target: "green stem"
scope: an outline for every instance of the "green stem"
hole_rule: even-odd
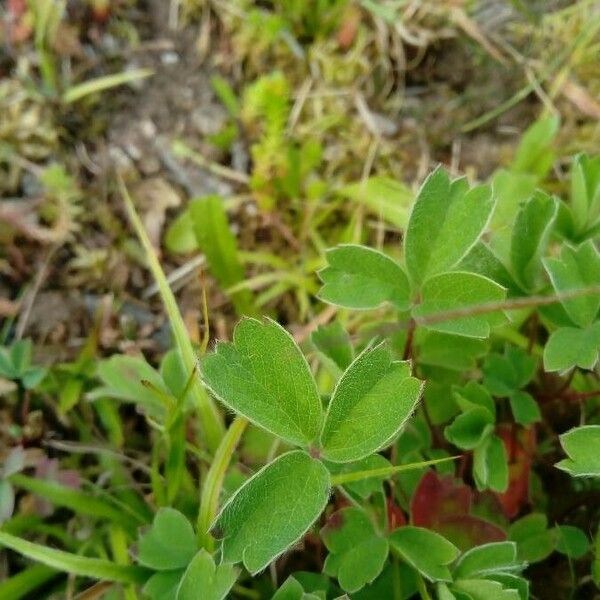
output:
[[[218,176],[243,185],[249,185],[250,181],[250,177],[246,174],[226,167],[218,163],[210,161],[200,154],[194,151],[181,140],[175,140],[172,144],[171,150],[177,158],[185,158],[190,160],[205,169]]]
[[[175,298],[141,220],[135,209],[133,202],[122,179],[118,177],[118,182],[128,215],[143,248],[148,262],[148,266],[159,288],[161,297],[170,322],[174,338],[185,368],[188,373],[193,373],[197,366],[197,358]],[[215,404],[206,392],[199,379],[194,377],[191,387],[190,392],[196,404],[201,420],[201,424],[208,449],[212,452],[216,450],[224,434],[224,426],[222,418]]]
[[[255,600],[260,600],[261,596],[260,592],[256,591],[252,589],[246,588],[240,585],[234,585],[233,590],[237,595],[241,596]]]
[[[418,469],[437,464],[446,462],[460,458],[459,456],[451,456],[442,458],[419,462],[380,468],[376,469],[338,474],[331,477],[331,482],[332,486],[336,486],[371,478],[380,477],[386,477],[401,472]]]
[[[416,572],[416,578],[417,588],[420,596],[422,600],[432,600],[431,595],[430,595],[425,582],[423,578],[420,573]]]
[[[392,566],[393,588],[394,600],[403,600],[402,587],[402,583],[400,569],[398,560],[394,557],[392,560]]]
[[[4,579],[0,584],[0,600],[14,600],[19,598],[23,598],[52,579],[60,576],[60,572],[45,565],[37,564],[20,571],[11,577]]]
[[[214,540],[209,530],[217,513],[219,500],[224,478],[234,452],[248,423],[243,417],[237,416],[229,427],[216,451],[214,458],[203,483],[197,525],[197,531],[200,544],[211,552],[214,547]]]

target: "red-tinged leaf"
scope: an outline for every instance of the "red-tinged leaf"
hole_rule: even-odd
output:
[[[81,485],[81,478],[79,474],[76,470],[66,469],[59,469],[59,460],[44,457],[36,464],[35,475],[36,478],[55,482],[74,489],[79,489]],[[53,506],[44,497],[36,496],[35,503],[36,513],[45,517],[51,515],[53,511]]]
[[[28,39],[33,32],[32,19],[27,17],[27,0],[8,0],[7,7],[8,18],[7,23],[10,22],[8,29],[8,33],[11,43],[17,44]]]
[[[497,494],[505,515],[511,519],[518,515],[529,500],[529,485],[532,457],[536,447],[535,429],[531,428],[527,429],[518,429],[506,426],[499,428],[497,433],[504,443],[507,453],[509,464],[509,484],[506,492]]]
[[[469,515],[458,515],[446,517],[430,528],[445,537],[463,551],[465,551],[473,547],[488,543],[503,541],[507,539],[506,533],[499,527],[495,524],[478,517]]]
[[[471,514],[474,498],[474,494],[471,488],[450,476],[440,477],[435,471],[428,471],[421,480],[414,493],[411,503],[411,524],[418,526],[425,527],[439,533],[463,550],[485,543],[506,540],[506,534],[499,526],[477,516]]]
[[[346,50],[351,47],[355,40],[361,20],[361,14],[359,10],[353,9],[355,10],[348,10],[344,16],[337,34],[337,42],[341,50]]]
[[[387,497],[386,501],[387,505],[387,511],[388,525],[390,532],[398,528],[407,524],[407,520],[405,515],[403,511],[400,506],[396,504],[392,497]]]
[[[12,18],[18,18],[22,16],[27,8],[27,0],[8,0],[7,5],[7,10],[9,14],[10,14]]]
[[[108,20],[110,16],[110,4],[109,0],[94,0],[92,3],[92,14],[94,21],[100,24],[105,24]]]
[[[469,514],[472,502],[472,490],[464,484],[459,484],[451,477],[439,477],[435,471],[429,470],[422,478],[414,492],[410,507],[411,519],[414,525],[428,528],[442,517],[459,514]]]
[[[498,494],[490,490],[482,491],[474,490],[472,514],[480,518],[498,525],[502,530],[506,530],[509,525],[509,519],[504,515],[502,505],[498,497]]]

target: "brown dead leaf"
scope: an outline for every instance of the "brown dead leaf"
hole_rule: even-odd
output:
[[[600,120],[600,103],[594,99],[586,89],[580,85],[568,79],[564,84],[561,90],[562,94],[571,102],[583,113],[592,118]]]
[[[142,216],[142,220],[151,242],[156,251],[160,254],[160,245],[162,230],[165,222],[166,212],[169,208],[178,207],[181,203],[181,198],[175,189],[164,179],[160,177],[152,177],[141,182],[133,189],[133,193],[138,203]]]
[[[114,585],[112,582],[98,582],[91,587],[76,596],[75,600],[98,600],[104,596]]]
[[[453,21],[457,25],[470,37],[484,48],[489,55],[502,64],[506,65],[507,63],[506,59],[500,52],[485,36],[475,21],[474,21],[460,8],[455,8],[451,10],[451,16]]]
[[[61,56],[66,57],[70,57],[83,58],[85,55],[79,39],[79,34],[76,28],[72,25],[65,23],[59,23],[57,34],[53,40],[52,46],[54,51]]]
[[[37,198],[26,200],[5,200],[0,206],[0,220],[14,228],[20,233],[29,239],[43,243],[51,243],[60,242],[64,240],[68,232],[69,217],[64,211],[57,219],[52,227],[47,227],[40,224],[39,217],[36,209],[41,204],[42,200]]]
[[[15,316],[19,308],[19,304],[2,297],[0,297],[0,317],[10,317]]]
[[[346,50],[350,48],[354,42],[362,17],[362,11],[354,6],[350,6],[345,12],[342,19],[341,24],[336,36],[338,45],[342,50]]]

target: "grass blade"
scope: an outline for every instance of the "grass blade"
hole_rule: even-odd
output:
[[[336,486],[371,478],[378,477],[384,477],[391,476],[398,473],[422,468],[446,462],[460,458],[459,456],[451,456],[442,458],[401,465],[397,465],[375,469],[340,474],[331,476],[331,482],[332,486]]]
[[[213,550],[214,540],[210,532],[210,528],[217,513],[219,499],[221,494],[224,478],[234,452],[248,423],[244,417],[237,416],[228,429],[215,455],[202,487],[200,506],[198,518],[197,529],[199,540],[202,546],[211,551]]]
[[[179,350],[186,370],[191,374],[196,367],[197,358],[175,299],[154,250],[123,181],[119,177],[119,186],[127,211],[130,220],[145,252],[149,268],[152,273],[157,285],[169,319],[176,345]],[[204,389],[199,379],[195,377],[190,390],[199,412],[207,447],[212,453],[216,450],[224,434],[224,427],[222,418],[216,406]]]
[[[4,546],[34,561],[60,571],[94,579],[113,581],[123,583],[144,583],[151,573],[148,569],[135,566],[120,565],[100,559],[84,557],[30,542],[21,538],[13,536],[0,530],[0,546]]]
[[[0,600],[19,600],[50,580],[58,575],[58,572],[54,569],[45,565],[34,565],[23,570],[15,575],[0,583]]]
[[[67,508],[77,513],[97,518],[101,518],[123,525],[129,532],[146,522],[133,511],[129,512],[122,507],[82,491],[64,486],[55,482],[30,477],[20,474],[15,474],[9,479],[14,485],[37,495],[54,505]]]
[[[75,102],[86,96],[103,91],[134,81],[142,79],[153,75],[153,71],[146,69],[135,69],[137,70],[128,71],[116,74],[95,78],[73,86],[67,89],[62,98],[63,103],[67,104]]]

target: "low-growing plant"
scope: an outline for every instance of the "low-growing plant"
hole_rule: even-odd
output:
[[[565,556],[576,591],[575,561],[591,558],[591,535],[596,535],[591,581],[598,583],[598,506],[578,501],[579,493],[597,497],[600,473],[597,368],[600,345],[600,255],[597,248],[600,218],[600,161],[586,156],[575,156],[570,174],[571,192],[567,200],[546,193],[539,186],[552,161],[547,149],[558,123],[549,118],[530,130],[511,169],[496,174],[492,185],[473,185],[439,167],[424,181],[407,216],[401,243],[380,249],[346,243],[327,250],[319,299],[339,308],[339,318],[315,328],[308,341],[297,340],[280,324],[267,318],[242,317],[229,342],[220,341],[211,352],[191,344],[167,282],[125,189],[121,187],[131,219],[161,291],[173,330],[174,346],[156,370],[142,357],[116,355],[98,363],[96,374],[101,384],[87,392],[89,402],[126,402],[138,406],[152,429],[153,453],[149,473],[142,475],[152,494],[111,494],[93,485],[75,489],[3,469],[3,494],[22,489],[102,525],[81,555],[63,549],[26,540],[20,534],[31,531],[13,516],[0,529],[0,543],[56,571],[122,584],[126,599],[179,600],[237,598],[309,599],[313,598],[483,600],[525,600],[530,596],[527,568],[556,552]],[[237,251],[219,202],[204,198],[189,211],[195,237],[221,284],[230,288],[243,279]],[[583,518],[545,493],[535,471],[550,468],[562,487],[570,489]],[[199,219],[207,213],[224,236],[221,249]],[[231,294],[239,314],[255,309],[249,296]],[[0,599],[15,584],[0,584]],[[558,405],[565,418],[549,420]],[[189,426],[197,413],[200,430]],[[115,482],[128,476],[115,469]]]

